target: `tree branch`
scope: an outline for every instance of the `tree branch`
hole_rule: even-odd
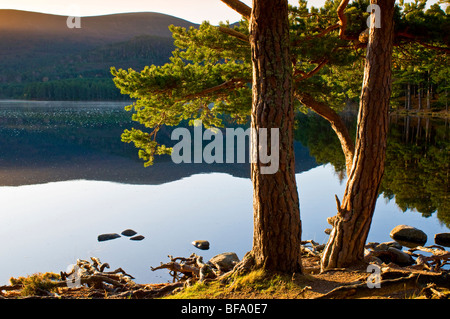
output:
[[[323,66],[327,64],[329,60],[326,58],[324,58],[314,69],[307,73],[302,72],[303,74],[304,75],[299,78],[296,78],[295,81],[300,81],[305,80],[311,77],[317,73]]]
[[[238,0],[220,0],[238,13],[242,15],[245,19],[250,20],[251,12],[251,8],[244,3]]]
[[[342,0],[339,6],[338,7],[337,13],[339,20],[340,29],[339,33],[339,37],[343,40],[351,40],[350,38],[345,35],[345,31],[347,24],[347,18],[344,13],[344,11],[346,8],[349,2],[349,0]]]
[[[232,29],[225,27],[219,26],[218,28],[220,32],[227,34],[236,38],[247,43],[249,43],[249,37],[246,35],[233,29]]]
[[[409,33],[406,31],[400,31],[395,34],[396,41],[399,38],[403,38],[407,39],[411,42],[415,42],[429,49],[446,52],[446,53],[450,53],[450,48],[448,47],[443,47],[431,45],[423,41],[424,37],[420,37]]]
[[[240,86],[244,86],[246,82],[242,79],[232,79],[221,84],[210,88],[205,89],[202,91],[185,96],[184,99],[192,99],[207,95],[218,91],[232,88],[236,88]]]
[[[324,36],[330,32],[340,27],[340,25],[338,24],[333,24],[335,25],[331,25],[326,28],[322,30],[317,34],[313,36],[307,36],[303,38],[298,39],[292,44],[295,46],[299,45],[302,41],[307,41],[323,37]]]
[[[330,123],[338,138],[345,156],[347,176],[349,176],[350,171],[353,163],[353,158],[355,150],[354,143],[345,124],[340,116],[332,109],[327,105],[316,100],[310,95],[306,93],[295,91],[294,93],[295,97],[303,104],[324,118]]]
[[[419,40],[416,41],[416,42],[425,47],[429,49],[441,51],[448,53],[450,53],[450,48],[446,47],[440,47],[431,45]]]

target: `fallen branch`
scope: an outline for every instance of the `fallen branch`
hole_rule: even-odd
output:
[[[168,269],[172,271],[179,272],[189,276],[194,276],[199,277],[200,271],[200,269],[196,267],[187,264],[174,262],[170,262],[166,263],[162,263],[160,266],[156,267],[150,267],[152,271],[155,271],[161,269]]]
[[[438,290],[435,284],[430,284],[422,290],[421,293],[422,294],[426,296],[426,298],[431,299],[449,299],[450,295],[450,293],[448,292],[442,292]]]

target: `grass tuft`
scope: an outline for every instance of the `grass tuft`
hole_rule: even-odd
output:
[[[292,276],[281,274],[277,274],[269,273],[261,269],[252,271],[247,274],[233,277],[231,281],[226,284],[216,280],[204,283],[197,283],[184,289],[180,292],[165,298],[174,299],[201,299],[216,298],[214,299],[224,298],[228,299],[235,298],[281,298],[286,299],[298,297],[304,287],[292,279]]]
[[[55,273],[47,272],[45,273],[38,273],[34,274],[24,277],[19,277],[17,278],[11,277],[10,280],[11,285],[17,285],[19,284],[23,286],[21,290],[21,296],[28,296],[41,295],[42,291],[46,291],[50,292],[55,290],[56,285],[55,281],[60,279],[60,275]]]

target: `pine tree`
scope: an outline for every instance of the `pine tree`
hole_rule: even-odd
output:
[[[323,262],[324,267],[346,265],[361,258],[362,246],[369,228],[380,180],[383,173],[384,148],[378,149],[372,146],[383,145],[390,88],[390,69],[391,51],[369,50],[366,60],[364,82],[367,87],[361,96],[361,116],[355,143],[338,111],[348,99],[357,98],[363,71],[363,54],[367,46],[367,1],[327,1],[323,8],[307,8],[306,1],[299,1],[299,7],[289,7],[288,16],[285,9],[286,1],[277,1],[264,5],[262,0],[255,0],[251,8],[237,0],[221,0],[245,17],[238,25],[221,24],[218,28],[205,22],[198,29],[171,27],[177,48],[169,63],[159,67],[152,65],[139,72],[112,68],[115,85],[137,101],[126,108],[133,113],[133,119],[151,129],[150,133],[139,129],[126,130],[122,136],[123,141],[134,143],[146,165],[151,165],[156,154],[170,154],[171,149],[157,142],[156,134],[163,125],[175,126],[186,120],[192,125],[197,118],[207,127],[223,127],[223,114],[243,124],[251,117],[252,126],[283,127],[285,132],[280,138],[283,153],[279,173],[267,178],[259,174],[257,165],[252,165],[252,180],[254,187],[254,241],[252,251],[246,259],[259,267],[288,272],[298,270],[300,262],[297,245],[301,232],[293,175],[292,154],[293,106],[300,110],[306,107],[319,114],[328,121],[339,139],[345,158],[347,173],[350,177],[343,203],[337,207],[343,222],[335,230],[337,237],[331,236],[328,245],[327,260]],[[421,19],[404,24],[400,7],[393,7],[392,0],[380,0],[379,4],[388,11],[386,25],[391,26],[394,20],[399,22],[395,31],[388,27],[393,36],[379,32],[388,46],[416,42],[422,46],[435,48],[439,34],[428,33],[426,42],[420,33],[418,39],[404,31]],[[377,102],[375,96],[384,105],[373,119],[366,116]],[[370,182],[363,169],[364,162],[374,168],[374,186]],[[377,71],[380,78],[386,75],[386,82],[377,82],[374,61],[386,68]],[[248,21],[260,14],[263,22],[261,29]],[[360,189],[351,185],[358,176],[366,176]],[[287,260],[281,261],[271,240],[278,245]],[[354,238],[360,226],[359,220],[364,220],[363,236]],[[280,15],[268,12],[274,5],[281,10]],[[286,18],[289,23],[289,41],[285,38]],[[277,26],[279,34],[269,30],[268,23]],[[352,223],[343,223],[349,220],[347,210],[354,212]],[[267,47],[266,56],[260,52],[259,44]],[[370,32],[369,41],[382,41]],[[382,121],[381,131],[375,130],[378,120]],[[373,89],[380,93],[372,96],[366,93]],[[340,251],[345,251],[344,258],[337,258]],[[362,188],[369,192],[361,197]],[[289,66],[285,59],[289,51]],[[265,195],[271,200],[264,204]],[[253,37],[261,35],[259,42]],[[388,62],[381,63],[380,56]],[[273,56],[271,61],[266,60],[268,56]],[[292,95],[295,99],[291,106]],[[279,65],[273,68],[277,60]],[[274,57],[273,50],[278,50]]]

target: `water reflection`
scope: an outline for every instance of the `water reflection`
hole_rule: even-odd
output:
[[[405,117],[401,119],[397,117],[391,117],[392,123],[389,134],[385,176],[382,183],[381,190],[385,198],[395,199],[396,204],[404,211],[412,209],[421,213],[423,217],[428,217],[435,213],[441,222],[450,227],[450,148],[448,122],[439,121],[417,117]]]
[[[113,268],[122,267],[143,283],[169,280],[169,276],[162,271],[154,273],[148,268],[167,260],[167,254],[187,256],[194,252],[202,254],[206,260],[218,253],[234,250],[241,258],[252,246],[252,191],[248,164],[173,164],[168,157],[157,158],[154,167],[144,168],[134,146],[120,142],[120,133],[133,125],[127,112],[122,110],[125,103],[19,102],[0,102],[0,243],[0,259],[0,284],[6,283],[9,277],[29,274],[40,271],[61,271],[78,258],[98,257]],[[448,125],[440,122],[398,119],[392,121],[385,178],[368,241],[388,241],[390,229],[399,224],[409,224],[420,228],[428,234],[430,245],[434,233],[448,231],[449,155]],[[339,144],[328,123],[315,116],[300,115],[297,120],[295,156],[304,238],[324,243],[328,236],[322,231],[327,227],[326,218],[335,214],[334,194],[342,194],[345,186],[345,163]],[[125,237],[98,243],[97,236],[102,233],[119,233],[127,228],[133,229],[146,238],[136,243]],[[207,239],[211,244],[210,250],[200,251],[191,245],[192,240]],[[163,130],[159,137],[165,142],[170,142],[170,130]],[[348,125],[354,130],[354,121],[349,116]]]
[[[450,143],[448,122],[444,120],[407,116],[403,117],[391,116],[387,147],[385,171],[380,190],[383,197],[388,200],[393,200],[402,211],[412,210],[421,213],[424,218],[436,213],[438,220],[450,228]],[[334,166],[337,175],[343,182],[345,177],[345,160],[338,139],[326,121],[316,116],[308,116],[300,115],[297,119],[299,128],[296,132],[296,138],[309,148],[310,152],[319,164],[330,163]],[[353,136],[356,129],[356,122],[354,118],[348,117],[346,122]]]
[[[2,102],[0,108],[0,185],[9,186],[27,185],[59,181],[82,179],[108,181],[132,184],[160,184],[181,179],[194,174],[218,172],[228,173],[232,176],[250,178],[249,165],[245,163],[227,164],[174,164],[168,156],[156,157],[156,165],[146,168],[137,155],[137,151],[133,145],[121,142],[120,137],[124,129],[129,129],[137,124],[131,121],[131,115],[122,108],[127,103],[73,102]],[[307,149],[301,143],[295,142],[296,173],[308,170],[318,165]],[[158,134],[160,141],[170,146],[176,142],[170,139],[171,129],[163,127]]]

